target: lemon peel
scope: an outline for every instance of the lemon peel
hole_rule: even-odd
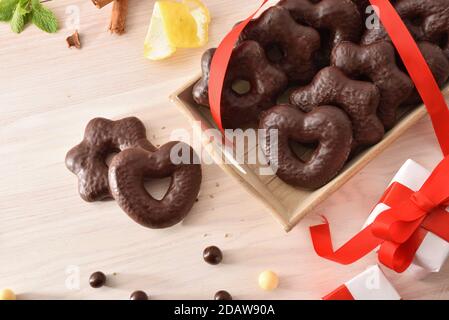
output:
[[[208,41],[208,27],[211,20],[209,12],[206,6],[199,0],[184,0],[180,1],[168,0],[160,0],[155,3],[151,20],[147,35],[144,44],[144,56],[149,59],[154,60],[161,60],[171,56],[175,53],[177,48],[194,48],[204,46]]]

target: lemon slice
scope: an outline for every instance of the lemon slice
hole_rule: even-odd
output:
[[[170,42],[168,33],[165,27],[163,14],[160,6],[160,2],[156,2],[154,7],[150,24],[146,37],[144,44],[144,56],[151,60],[161,60],[171,56],[176,52],[176,47]]]
[[[211,19],[209,11],[205,5],[201,1],[197,0],[183,0],[183,4],[188,6],[190,13],[194,19],[196,23],[197,27],[197,37],[199,41],[197,46],[203,46],[208,43],[209,26]]]
[[[163,16],[164,26],[167,32],[169,38],[169,42],[174,46],[178,48],[189,48],[198,46],[199,42],[197,35],[197,23],[191,14],[188,6],[183,3],[175,1],[159,1],[161,10]]]
[[[211,19],[207,7],[199,0],[183,0],[179,1],[169,0],[156,1],[150,25],[144,44],[145,47],[144,56],[152,60],[160,60],[171,56],[176,50],[176,48],[195,48],[205,45],[208,41],[208,27]]]

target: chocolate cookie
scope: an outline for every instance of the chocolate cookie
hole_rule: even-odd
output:
[[[265,51],[270,62],[285,72],[291,81],[297,81],[301,83],[307,83],[312,79],[316,72],[316,66],[314,65],[313,56],[320,46],[320,37],[317,31],[310,27],[303,26],[295,22],[287,9],[279,6],[274,6],[265,11],[258,19],[250,22],[240,36],[240,41],[249,40],[254,40],[261,44]]]
[[[109,181],[112,194],[118,204],[134,221],[147,228],[157,229],[170,227],[182,221],[190,211],[198,195],[202,178],[201,167],[193,149],[189,146],[180,142],[170,142],[158,149],[151,151],[140,148],[133,148],[123,151],[114,157],[109,167]],[[144,184],[145,179],[171,177],[171,183],[167,192],[162,200],[155,200],[146,190]],[[187,161],[181,162],[177,160],[181,150],[188,153]]]
[[[379,20],[379,24],[372,28],[368,28],[363,35],[361,40],[361,44],[367,45],[382,40],[391,41],[389,36],[382,23]],[[424,39],[424,35],[421,27],[419,19],[417,19],[413,16],[408,16],[402,15],[401,18],[415,40],[416,41],[420,41]],[[397,1],[391,1],[395,6]],[[362,7],[364,0],[360,0]]]
[[[131,117],[116,121],[100,118],[96,118],[90,121],[86,127],[83,141],[68,152],[65,162],[68,169],[78,176],[78,187],[80,196],[86,201],[90,202],[108,199],[111,198],[108,181],[108,167],[105,162],[108,156],[126,149],[133,147],[140,147],[150,150],[156,150],[146,139],[146,131],[145,127],[141,121],[135,117]]]
[[[420,27],[422,31],[422,40],[428,40],[440,46],[443,50],[447,58],[449,58],[449,0],[429,0],[425,1],[421,0],[399,0],[395,7],[401,17],[414,21],[416,25]]]
[[[396,124],[396,110],[410,95],[414,86],[410,78],[397,67],[395,57],[395,50],[392,44],[386,41],[380,41],[372,44],[360,46],[350,42],[343,42],[334,48],[331,59],[333,65],[339,68],[349,76],[363,79],[367,78],[376,85],[380,93],[380,102],[378,110],[378,115],[386,129],[390,129]]]
[[[429,42],[419,42],[418,45],[422,54],[426,61],[429,67],[432,72],[435,79],[440,87],[443,87],[447,81],[449,77],[449,61],[446,57],[442,49],[438,46]],[[422,102],[422,100],[419,94],[415,88],[410,96],[404,103],[406,105],[416,105]]]
[[[294,186],[311,189],[316,189],[322,187],[335,177],[343,167],[349,156],[353,139],[351,121],[343,111],[338,108],[330,106],[323,106],[316,108],[309,113],[305,113],[292,106],[280,105],[272,108],[263,113],[259,127],[266,130],[267,134],[264,151],[271,165],[276,171],[277,176],[285,182]],[[290,144],[291,140],[303,144],[319,143],[307,161],[300,160],[292,149]],[[272,141],[270,133],[278,135],[277,141]]]
[[[209,106],[208,86],[210,73],[210,67],[212,60],[214,54],[217,48],[211,48],[203,53],[201,61],[202,76],[200,80],[194,85],[193,92],[193,97],[196,102],[201,105],[205,106]]]
[[[390,37],[382,24],[380,22],[379,27],[367,29],[363,35],[360,43],[364,45],[368,45],[380,41],[391,41]],[[423,32],[422,34],[422,29],[406,19],[403,19],[403,21],[410,33],[416,41],[420,41],[424,39]]]
[[[449,58],[449,0],[398,0],[394,6],[412,35],[416,41],[428,41],[440,46],[443,50],[447,58]],[[361,44],[369,44],[381,40],[390,40],[389,36],[382,25],[378,28],[370,29],[366,31],[362,38]]]
[[[377,116],[377,110],[380,99],[379,91],[375,85],[369,82],[353,80],[349,79],[342,71],[335,67],[328,67],[321,70],[315,77],[310,85],[295,90],[291,95],[290,102],[305,112],[309,112],[314,109],[322,105],[332,105],[337,106],[345,111],[351,119],[354,133],[354,147],[362,145],[372,145],[377,143],[382,140],[384,133],[384,128],[381,122]]]
[[[223,127],[232,129],[241,128],[252,123],[257,122],[260,112],[274,105],[278,96],[286,89],[288,83],[288,79],[285,73],[272,65],[271,65],[266,56],[264,50],[258,42],[252,41],[244,41],[234,49],[228,68],[223,87],[221,115],[222,119]],[[193,90],[193,96],[196,102],[202,105],[208,106],[204,98],[208,95],[206,86],[212,55],[212,51],[203,56],[203,66],[209,66],[208,68],[203,69],[203,77],[195,86]],[[238,89],[238,83],[244,83],[249,87],[244,90]]]
[[[319,1],[303,0],[281,0],[279,5],[288,9],[296,21],[319,30],[321,38],[321,48],[319,54],[318,61],[319,67],[325,66],[329,64],[329,58],[332,48],[343,41],[359,42],[363,29],[362,18],[356,5],[349,0],[323,0]]]
[[[364,17],[367,13],[368,10],[367,9],[371,4],[369,0],[350,0],[357,6],[362,17]]]

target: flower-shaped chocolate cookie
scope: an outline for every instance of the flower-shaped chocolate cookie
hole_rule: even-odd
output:
[[[106,163],[107,157],[113,154],[132,147],[141,147],[150,150],[155,150],[155,147],[146,139],[146,130],[142,122],[135,117],[131,117],[116,121],[100,118],[96,118],[90,121],[85,129],[84,138],[82,142],[68,152],[65,162],[68,169],[78,176],[78,188],[80,196],[86,201],[90,202],[103,200],[111,198],[108,181],[108,167]]]
[[[241,128],[249,124],[256,123],[262,111],[274,105],[278,96],[286,89],[288,83],[288,79],[285,73],[270,63],[267,58],[264,50],[258,42],[250,40],[241,43],[235,48],[232,54],[223,86],[223,90],[221,108],[221,112],[223,127],[232,129]],[[193,93],[194,100],[199,104],[208,106],[208,92],[207,80],[208,82],[210,64],[213,56],[213,50],[204,53],[202,62],[203,68],[203,78],[194,86]]]
[[[390,129],[395,125],[397,118],[396,112],[398,107],[409,97],[412,92],[414,85],[408,75],[401,71],[396,64],[395,50],[392,44],[387,41],[381,41],[368,45],[359,45],[349,42],[343,42],[334,48],[331,59],[333,65],[339,68],[349,76],[357,78],[367,79],[376,85],[380,93],[380,104],[378,110],[378,115],[384,125],[385,129]]]
[[[322,0],[318,1],[304,0],[281,0],[279,5],[289,10],[295,20],[300,23],[315,28],[320,32],[321,40],[321,46],[317,62],[320,68],[329,64],[329,58],[331,50],[338,44],[343,41],[347,41],[358,42],[363,31],[363,27],[362,18],[356,5],[349,0]]]
[[[339,107],[345,111],[351,119],[354,133],[354,146],[371,145],[378,143],[383,138],[384,132],[384,128],[381,122],[377,116],[377,110],[380,100],[380,96],[379,91],[375,85],[369,82],[353,80],[347,77],[342,71],[335,67],[328,67],[321,70],[316,76],[310,85],[295,90],[291,95],[290,102],[306,112],[309,112],[315,108],[324,105],[334,105]]]
[[[257,19],[250,22],[240,36],[241,41],[252,40],[259,42],[265,50],[268,58],[272,64],[276,66],[285,72],[291,81],[297,81],[301,83],[307,83],[312,79],[316,72],[316,67],[314,63],[314,56],[320,45],[320,37],[318,32],[313,28],[301,25],[295,22],[288,10],[280,6],[274,6],[267,10]]]

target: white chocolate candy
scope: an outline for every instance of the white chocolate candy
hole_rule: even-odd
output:
[[[0,300],[16,300],[16,296],[14,292],[12,290],[8,289],[4,289],[0,291]]]
[[[279,283],[279,279],[276,273],[272,271],[268,270],[261,273],[258,280],[260,288],[267,291],[271,291],[276,289],[278,287]]]

